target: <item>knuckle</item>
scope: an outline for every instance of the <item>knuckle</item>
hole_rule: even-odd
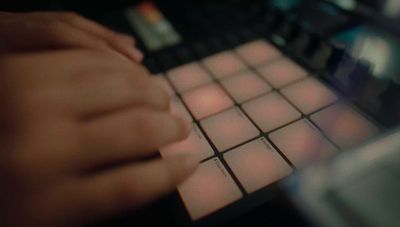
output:
[[[179,140],[180,139],[184,139],[187,135],[187,130],[185,125],[182,119],[178,118],[179,117],[174,117],[175,124],[176,130],[175,129],[176,135],[175,133],[176,137],[175,139]]]
[[[148,87],[149,97],[153,97],[154,101],[159,107],[161,109],[168,109],[170,104],[170,100],[169,96],[165,90],[159,86],[155,84],[154,85],[152,84],[153,85],[148,85]]]
[[[54,35],[61,35],[67,32],[68,26],[65,22],[59,20],[55,20],[50,22],[45,26],[47,26],[47,30],[48,30]]]
[[[133,122],[131,130],[138,133],[136,133],[136,137],[139,139],[149,139],[154,138],[157,134],[157,127],[152,119],[149,115],[151,113],[147,113],[143,112],[144,113],[139,114],[137,118],[133,120],[135,122]]]
[[[108,45],[107,45],[106,41],[103,40],[95,37],[91,37],[91,45],[93,45],[93,47],[98,47],[102,49],[109,49]]]
[[[148,70],[142,65],[136,65],[137,67],[137,74],[145,76],[150,77],[150,74]]]
[[[27,179],[34,174],[35,174],[35,170],[32,166],[32,160],[30,161],[27,160],[22,156],[18,154],[13,154],[15,155],[10,155],[7,159],[7,163],[2,171],[7,176],[17,180],[18,181],[22,179]]]
[[[82,18],[81,16],[74,12],[65,12],[61,13],[61,18],[66,21],[74,22],[78,20],[81,20]]]
[[[124,200],[127,199],[129,203],[130,202],[135,202],[138,198],[142,192],[138,189],[140,189],[140,184],[137,178],[138,178],[137,174],[131,173],[130,174],[131,179],[132,180],[123,182],[121,186],[121,194]]]

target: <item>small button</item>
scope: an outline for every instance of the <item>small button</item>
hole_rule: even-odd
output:
[[[316,161],[325,159],[331,156],[337,149],[328,141],[324,138],[318,130],[311,125],[311,123],[304,119],[296,122],[276,131],[270,134],[269,136],[272,141],[284,154],[296,167],[303,167],[308,165]]]
[[[199,86],[204,85],[211,82],[212,78],[211,77],[203,67],[197,63],[188,63],[190,64],[183,65],[171,70],[167,72],[168,77],[179,93],[183,92]]]
[[[311,37],[308,33],[304,32],[299,32],[299,34],[295,40],[288,44],[288,49],[292,51],[293,53],[294,54],[298,56],[303,56],[307,49],[310,45],[311,41]]]
[[[191,47],[193,49],[194,53],[197,57],[202,58],[207,56],[212,52],[208,46],[203,42],[200,42],[200,41],[192,44]]]
[[[155,82],[156,83],[162,88],[163,88],[166,93],[171,97],[175,94],[175,92],[169,83],[166,79],[164,75],[160,74],[153,76],[152,78]]]
[[[161,52],[156,55],[156,60],[158,64],[161,68],[163,71],[168,70],[174,67],[178,64],[178,61],[175,59],[174,58],[170,52],[164,51],[166,52]]]
[[[241,198],[242,194],[238,187],[221,162],[217,157],[201,164],[192,176],[179,186],[178,185],[178,190],[192,220],[197,220],[210,214],[228,205]]]
[[[193,122],[193,128],[189,136],[185,139],[181,141],[165,146],[160,149],[160,154],[165,158],[178,155],[186,155],[184,154],[195,156],[199,162],[214,155],[214,152],[201,131],[197,125]]]
[[[285,58],[273,62],[270,64],[265,65],[257,68],[257,71],[275,88],[280,88],[291,83],[303,78],[307,76],[307,72],[302,68],[291,60]]]
[[[245,27],[243,28],[242,28],[238,31],[238,35],[240,35],[244,40],[248,41],[253,39],[256,38],[257,35],[249,28]]]
[[[289,175],[292,171],[291,167],[287,164],[277,151],[273,148],[265,138],[260,138],[232,150],[224,154],[224,158],[247,192],[251,193],[275,182]]]
[[[311,116],[311,120],[317,124],[325,133],[332,141],[342,148],[351,148],[358,145],[367,140],[378,134],[379,129],[366,119],[358,113],[350,108],[349,106],[340,103],[331,106],[321,111],[316,113]]]
[[[325,69],[328,65],[329,58],[330,58],[333,52],[333,51],[331,47],[328,43],[324,42],[319,46],[319,47],[313,54],[310,58],[308,62],[309,66],[316,70],[321,70]]]
[[[241,112],[239,108],[236,107],[211,117],[205,119],[201,121],[201,125],[213,143],[217,148],[221,152],[226,150],[234,146],[256,137],[260,134],[259,132],[253,125],[245,115]]]
[[[197,120],[199,120],[217,113],[222,111],[234,105],[233,101],[229,97],[220,86],[215,83],[209,84],[187,92],[183,94],[183,99],[185,103],[188,107],[191,112]]]
[[[249,65],[254,66],[259,65],[264,63],[268,63],[273,60],[278,58],[281,56],[281,52],[276,48],[272,45],[265,41],[261,40],[257,40],[252,42],[242,45],[236,49],[236,51]]]
[[[234,76],[229,78],[221,82],[223,86],[234,99],[237,103],[241,103],[245,101],[255,97],[272,90],[272,88],[262,79],[254,73],[250,71],[246,71]]]
[[[226,51],[209,57],[203,60],[204,65],[206,66],[217,79],[221,79],[226,77],[231,76],[245,69],[246,69],[246,67],[244,63],[236,56],[231,52],[230,51]]]
[[[188,48],[181,46],[182,47],[178,47],[175,51],[175,53],[179,62],[183,63],[183,64],[191,62],[195,60],[195,59],[194,55],[190,52]]]
[[[309,78],[300,81],[296,83],[286,87],[280,91],[285,96],[299,109],[305,114],[309,114],[336,101],[338,97],[329,89],[324,85],[320,82],[313,78],[309,77]]]
[[[277,128],[293,121],[300,118],[301,114],[292,106],[280,95],[275,92],[270,94],[269,94],[250,101],[242,105],[244,110],[255,123],[260,127],[262,131],[267,132]]]
[[[233,47],[239,45],[241,42],[240,38],[234,33],[226,33],[224,36],[225,39],[229,46]]]

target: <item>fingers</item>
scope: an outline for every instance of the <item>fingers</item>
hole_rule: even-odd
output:
[[[85,168],[92,168],[98,166],[103,166],[108,164],[150,155],[156,152],[158,148],[166,144],[185,138],[191,130],[191,124],[183,119],[172,115],[167,112],[158,111],[147,109],[132,109],[132,110],[114,114],[91,121],[87,123],[83,126],[81,136],[84,150],[77,161],[80,169]]]
[[[166,194],[174,190],[176,186],[194,172],[198,164],[193,158],[186,156],[177,157],[166,160],[158,160],[126,166],[106,173],[98,175],[86,181],[80,189],[82,200],[79,209],[86,210],[85,215],[95,218],[102,217],[118,213],[124,211],[138,208],[149,203]]]
[[[138,49],[134,47],[135,40],[128,36],[117,33],[110,30],[105,27],[73,13],[54,13],[37,12],[33,13],[8,13],[10,14],[1,13],[0,30],[3,35],[0,40],[6,44],[4,48],[8,51],[27,51],[49,49],[72,48],[93,48],[112,51],[120,55],[137,63],[141,62],[143,55]]]
[[[25,94],[31,93],[37,96],[41,94],[48,96],[41,99],[46,101],[55,100],[64,106],[58,109],[63,115],[67,114],[70,117],[81,119],[86,119],[91,117],[132,107],[143,106],[155,109],[164,110],[169,108],[169,99],[168,94],[153,81],[146,70],[143,67],[129,61],[121,59],[112,54],[101,51],[85,50],[67,50],[69,51],[48,52],[23,55],[16,55],[6,64],[11,67],[5,67],[3,62],[3,72],[7,68],[12,68],[13,70],[7,73],[19,74],[12,78],[25,86],[21,91]]]
[[[74,111],[80,116],[84,118],[87,118],[105,113],[133,107],[144,106],[160,110],[166,110],[169,106],[169,99],[168,94],[148,77],[135,76],[124,72],[112,71],[103,75],[93,75],[92,77],[82,78],[75,86],[73,95],[75,100],[73,104]],[[132,74],[139,74],[142,72],[138,71],[136,73],[132,71]]]
[[[129,58],[136,62],[141,62],[143,58],[143,53],[134,47],[135,40],[127,35],[119,34],[99,24],[80,16],[73,13],[64,13],[59,15],[58,15],[61,20],[74,26],[77,28],[87,32],[97,38],[104,40],[106,43],[117,51],[123,54]]]

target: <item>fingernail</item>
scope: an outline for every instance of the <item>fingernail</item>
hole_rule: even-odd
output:
[[[133,48],[132,53],[132,54],[135,58],[136,61],[141,62],[143,60],[144,56],[143,52],[142,52],[138,49],[137,48]]]
[[[197,160],[196,156],[192,155],[185,155],[183,158],[182,163],[185,169],[191,170],[195,170],[198,167],[199,163],[198,158]]]
[[[136,48],[130,45],[125,45],[125,49],[130,58],[139,63],[142,61],[144,56],[142,52]]]
[[[143,60],[144,56],[144,54],[138,49],[133,46],[133,45],[122,42],[118,42],[120,43],[115,43],[117,49],[121,50],[122,52],[123,53],[132,60],[138,63],[139,63]]]
[[[119,38],[122,42],[128,43],[132,45],[135,43],[135,39],[129,35],[121,33],[117,33],[117,34]]]
[[[192,129],[193,129],[193,125],[191,121],[190,121],[186,118],[182,116],[178,116],[176,115],[181,121],[183,123],[185,132],[185,135],[189,135]]]

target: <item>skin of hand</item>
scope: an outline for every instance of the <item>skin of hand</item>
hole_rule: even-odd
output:
[[[127,35],[115,32],[103,26],[71,12],[59,12],[61,13],[52,12],[14,13],[0,12],[0,41],[3,51],[8,51],[12,52],[21,51],[42,51],[48,49],[88,48],[99,49],[103,50],[114,51],[138,63],[142,61],[143,57],[142,52],[135,48],[135,40],[131,37]]]
[[[90,49],[78,49],[35,53],[8,53],[0,56],[0,100],[2,104],[0,111],[0,186],[0,226],[78,226],[87,224],[120,212],[133,211],[149,203],[171,191],[194,171],[198,164],[191,156],[174,157],[169,159],[145,158],[154,155],[157,148],[184,138],[188,135],[191,125],[183,119],[169,113],[169,99],[166,93],[152,81],[144,67],[106,51]]]

